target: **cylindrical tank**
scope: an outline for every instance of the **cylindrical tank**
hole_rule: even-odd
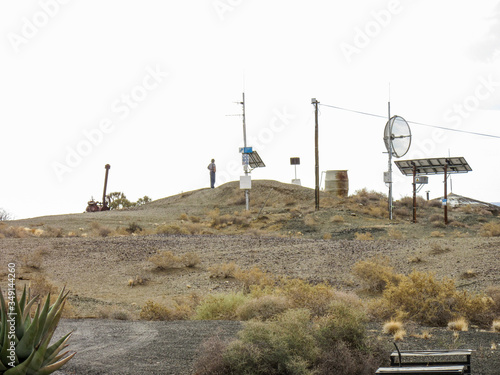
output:
[[[347,197],[348,195],[349,183],[347,170],[330,170],[325,172],[325,191],[330,192],[335,195],[339,197]]]

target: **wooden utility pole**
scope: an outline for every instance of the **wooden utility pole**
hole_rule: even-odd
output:
[[[318,134],[318,106],[319,102],[313,97],[310,102],[315,106],[315,210],[319,210],[320,195],[319,178],[319,157]]]
[[[447,172],[448,162],[446,162],[444,166],[444,211],[444,219],[445,225],[448,225],[448,209],[447,190]]]

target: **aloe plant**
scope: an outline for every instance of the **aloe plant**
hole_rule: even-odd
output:
[[[37,298],[30,299],[30,293],[25,287],[20,300],[18,300],[16,291],[9,291],[7,304],[0,289],[0,316],[1,320],[0,329],[0,375],[44,375],[49,374],[59,369],[73,357],[76,353],[69,354],[69,351],[59,354],[67,345],[71,333],[66,334],[54,343],[50,343],[61,316],[68,293],[63,288],[54,304],[50,306],[50,293],[46,298],[42,308],[39,302],[32,317],[32,310]]]

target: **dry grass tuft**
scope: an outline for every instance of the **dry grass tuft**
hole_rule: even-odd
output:
[[[42,247],[35,250],[29,254],[24,256],[22,262],[24,266],[25,267],[33,270],[37,270],[41,269],[43,261],[43,257],[47,254],[47,248]]]
[[[156,265],[158,269],[164,270],[181,267],[181,258],[173,254],[172,251],[158,251],[155,255],[151,256],[148,260],[149,261]]]
[[[403,233],[396,229],[392,228],[391,227],[388,231],[388,236],[392,239],[403,239],[404,237]]]
[[[436,238],[444,237],[445,235],[445,234],[439,231],[432,231],[430,234],[431,237]]]
[[[387,334],[394,334],[398,331],[402,329],[403,325],[403,323],[399,321],[393,320],[391,320],[383,324],[383,332]]]
[[[343,223],[345,221],[343,217],[339,215],[333,215],[335,216],[331,217],[330,221],[333,223]]]
[[[370,259],[358,262],[353,266],[352,273],[361,280],[367,290],[373,293],[381,293],[385,288],[388,283],[397,284],[400,277],[399,275],[395,274],[393,268],[387,265],[390,261],[384,257],[375,257]]]
[[[500,223],[499,223],[490,222],[483,225],[480,230],[480,235],[484,237],[495,237],[500,236]]]
[[[462,317],[458,318],[457,318],[449,322],[447,326],[448,328],[449,329],[453,331],[468,331],[468,323],[466,319]]]
[[[493,319],[492,326],[492,331],[495,332],[500,332],[500,319],[495,319],[494,321]]]
[[[395,332],[393,337],[394,341],[402,341],[406,335],[406,331],[403,329],[401,329]]]
[[[235,262],[232,262],[228,263],[219,264],[209,267],[208,269],[210,273],[210,278],[234,278],[237,272],[241,271],[240,270],[239,266],[237,266]]]
[[[475,270],[469,269],[461,274],[460,278],[463,279],[468,279],[475,278],[477,276],[477,272]]]
[[[363,233],[356,232],[355,234],[355,238],[356,240],[365,241],[369,241],[374,240],[373,234],[369,232]]]

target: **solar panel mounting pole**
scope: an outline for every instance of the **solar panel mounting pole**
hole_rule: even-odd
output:
[[[447,191],[447,172],[448,162],[446,162],[444,166],[444,211],[444,221],[445,225],[448,225],[448,210]]]
[[[389,140],[389,153],[388,164],[389,182],[388,203],[389,219],[392,220],[393,218],[393,207],[392,186],[392,152],[393,154],[392,145],[392,140]],[[391,119],[390,108],[390,100],[388,103],[388,118],[389,124]],[[392,137],[392,127],[390,124],[390,132],[389,136]]]
[[[319,157],[318,134],[318,106],[319,102],[313,97],[310,102],[315,106],[315,210],[319,210],[320,189],[319,184]]]
[[[245,94],[243,91],[242,97],[243,101],[241,102],[243,110],[242,114],[243,122],[243,131],[244,145],[245,149],[247,147],[246,138],[246,128],[245,107]],[[248,212],[249,208],[249,190],[245,188],[245,195],[246,209]],[[248,176],[249,173],[248,168],[248,164],[245,164],[244,167],[245,176]]]
[[[416,223],[417,221],[417,215],[416,217],[417,209],[416,190],[416,166],[414,162],[413,164],[413,223]]]

